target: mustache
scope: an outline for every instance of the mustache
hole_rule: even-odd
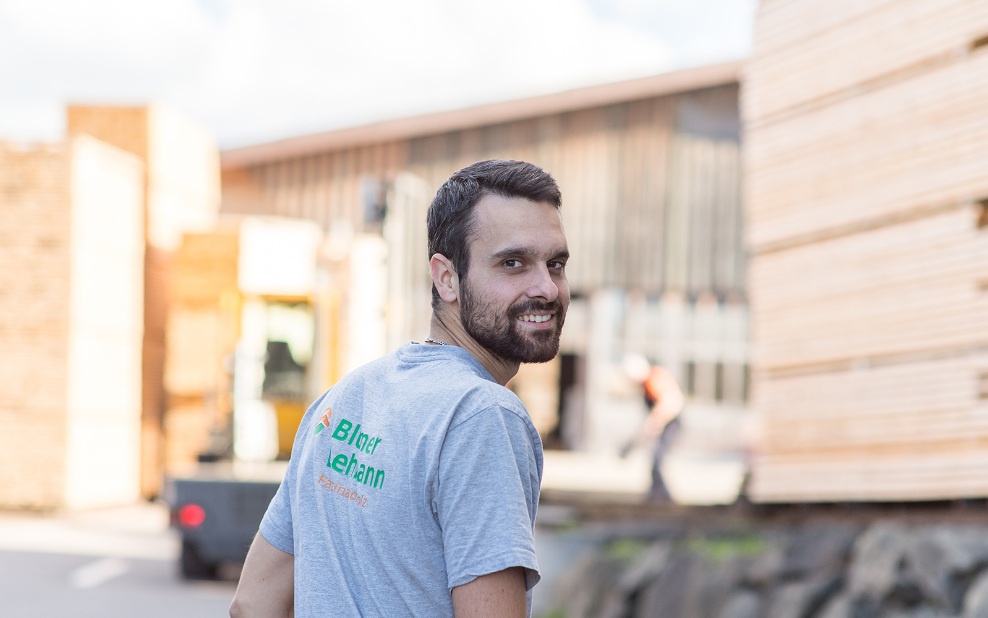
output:
[[[529,300],[518,304],[512,307],[509,314],[512,318],[528,313],[537,312],[551,312],[562,316],[563,310],[562,304],[559,301],[545,302],[534,300]]]

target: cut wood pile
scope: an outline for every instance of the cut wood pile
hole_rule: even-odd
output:
[[[762,0],[757,16],[752,54],[744,72],[742,94],[750,300],[755,351],[752,392],[761,427],[748,493],[756,501],[903,501],[988,496],[988,3],[969,0]]]
[[[169,289],[170,304],[164,384],[169,399],[164,428],[164,456],[166,468],[172,471],[196,463],[198,454],[208,450],[211,429],[228,425],[232,406],[232,389],[229,361],[235,350],[239,326],[240,295],[238,287],[239,236],[235,229],[208,233],[186,234],[174,258]]]

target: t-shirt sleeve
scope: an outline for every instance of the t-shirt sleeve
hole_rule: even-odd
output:
[[[281,484],[269,505],[260,523],[259,532],[271,545],[284,552],[294,554],[293,528],[290,505],[288,482],[287,478]]]
[[[513,567],[525,567],[527,588],[531,589],[540,579],[534,545],[534,525],[539,493],[540,471],[536,457],[534,428],[514,412],[495,406],[481,411],[449,430],[440,453],[438,486],[434,505],[441,528],[450,589],[469,582],[477,577]]]
[[[271,545],[284,552],[294,554],[293,524],[291,506],[291,496],[297,472],[298,458],[294,455],[290,461],[286,474],[265,513],[260,524],[259,532]],[[323,402],[327,397],[330,391],[326,391],[323,395],[316,399],[308,408],[295,437],[292,450],[293,454],[301,453],[303,441],[310,434],[301,428],[307,428],[312,425],[311,419],[320,413],[322,409]]]

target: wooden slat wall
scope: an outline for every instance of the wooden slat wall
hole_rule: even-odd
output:
[[[744,104],[747,237],[750,251],[750,297],[754,346],[753,405],[760,418],[761,436],[749,490],[758,501],[919,500],[987,496],[988,377],[988,217],[988,46],[988,4],[966,0],[762,1],[756,22],[754,53],[745,70]]]
[[[427,333],[431,317],[431,294],[432,284],[427,259],[426,209],[430,198],[428,187],[416,175],[402,174],[395,179],[388,197],[389,213],[382,232],[389,250],[388,263],[388,349],[393,349],[409,339],[417,340]]]
[[[554,174],[564,191],[563,215],[574,256],[569,274],[575,291],[585,293],[608,285],[658,294],[668,289],[683,290],[693,297],[702,294],[743,297],[745,264],[739,194],[739,144],[736,84],[730,84],[694,93],[666,96],[415,138],[404,141],[328,152],[223,172],[236,199],[224,205],[225,211],[262,212],[313,219],[332,234],[334,228],[347,227],[357,233],[369,231],[363,216],[362,183],[369,179],[390,183],[402,171],[419,176],[432,192],[456,169],[483,158],[515,158],[535,161]],[[258,185],[261,206],[242,197],[251,183]]]

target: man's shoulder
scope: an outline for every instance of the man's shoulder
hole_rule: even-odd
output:
[[[512,390],[495,382],[479,379],[460,384],[459,404],[455,409],[451,425],[455,426],[467,421],[480,414],[499,414],[519,419],[522,423],[534,431],[531,419],[526,408],[520,399]]]

